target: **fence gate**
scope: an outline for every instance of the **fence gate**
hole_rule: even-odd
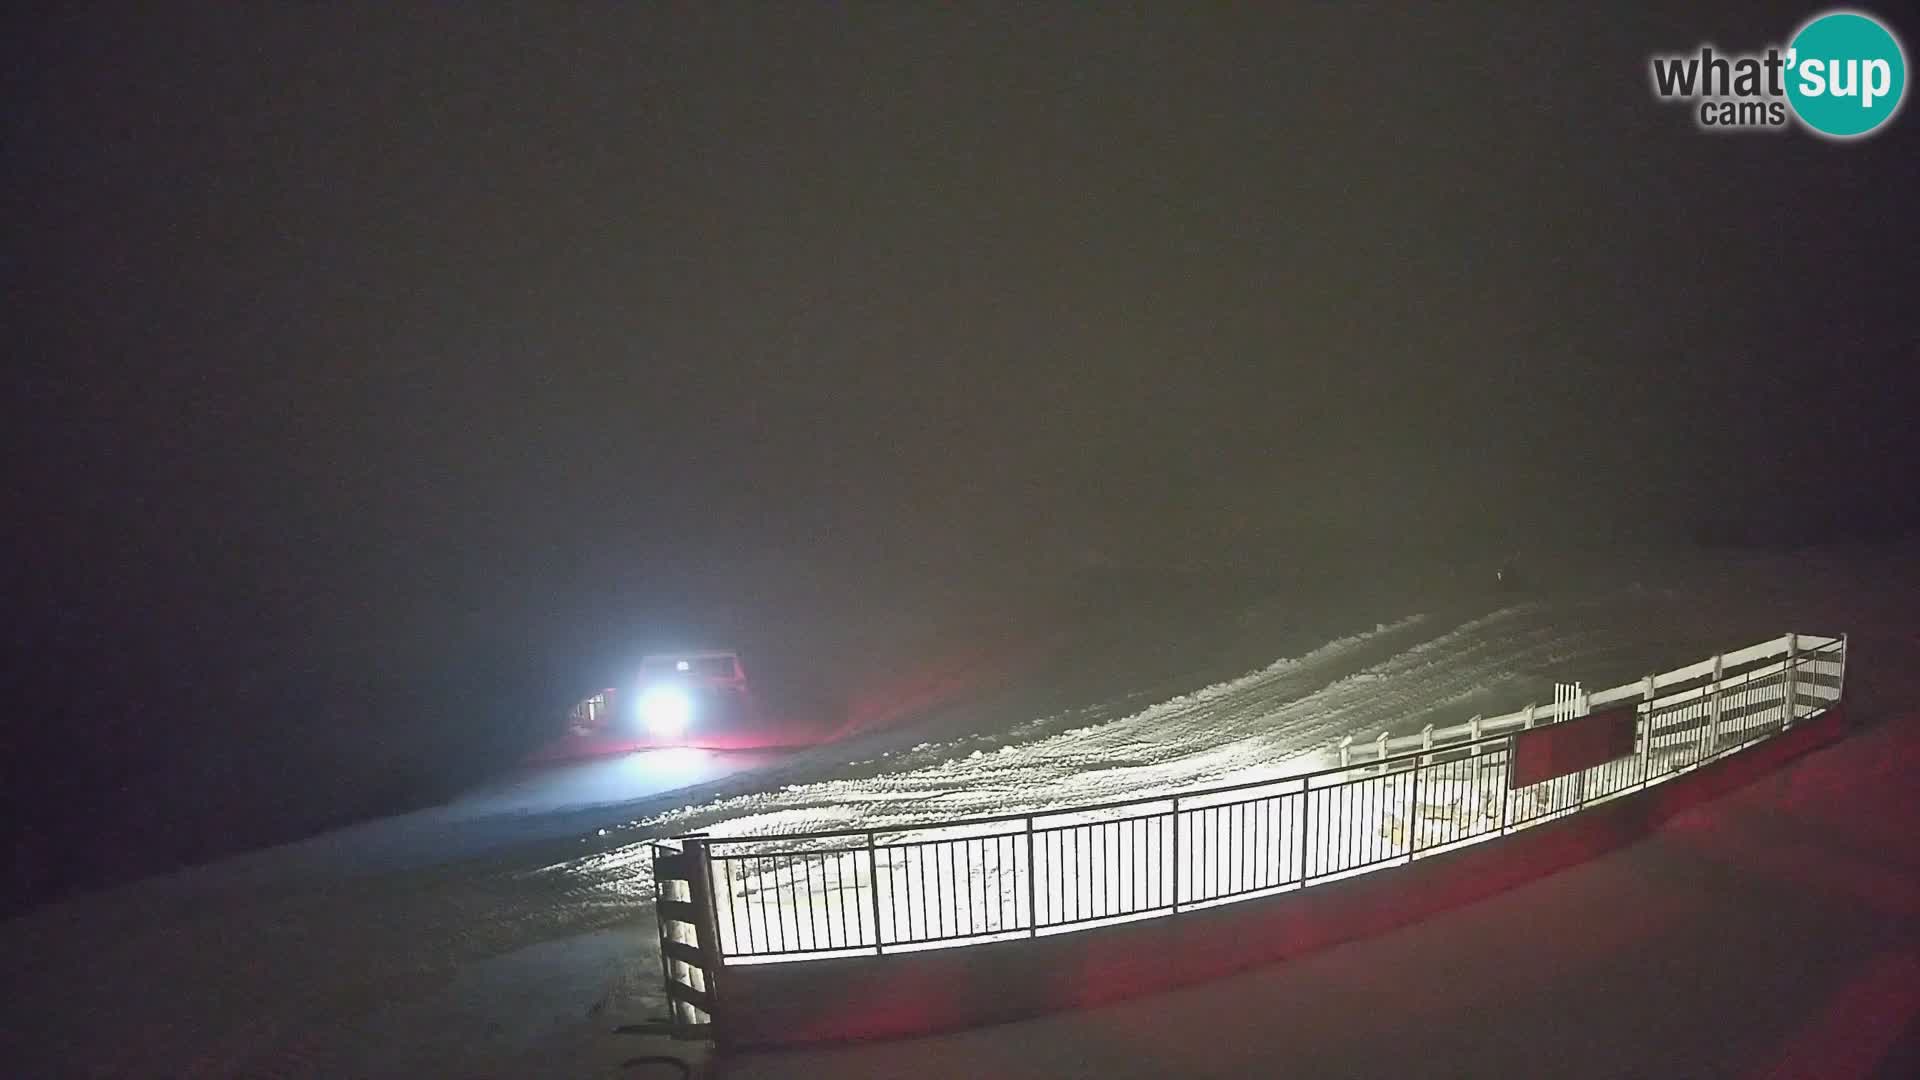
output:
[[[712,1037],[716,1026],[717,972],[721,966],[710,885],[709,860],[705,838],[685,837],[673,841],[653,843],[653,871],[662,968],[674,1035],[686,1038]]]

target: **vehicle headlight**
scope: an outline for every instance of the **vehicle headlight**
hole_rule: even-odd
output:
[[[648,732],[657,736],[677,736],[686,729],[692,717],[693,705],[690,696],[678,687],[668,686],[654,686],[643,692],[638,703],[639,716]]]

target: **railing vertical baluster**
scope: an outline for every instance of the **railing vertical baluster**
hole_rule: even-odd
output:
[[[920,842],[914,846],[914,864],[921,902],[922,932],[915,940],[923,939],[932,921],[928,904],[930,898],[936,896],[938,891],[937,862],[935,868],[936,879],[934,889],[929,890],[927,886],[927,842]]]
[[[1227,876],[1235,890],[1244,888],[1247,850],[1244,821],[1247,803],[1241,802],[1236,804],[1230,824],[1233,830],[1231,838],[1232,856],[1232,868]]]
[[[1655,712],[1655,698],[1657,691],[1657,681],[1655,675],[1649,674],[1644,679],[1642,694],[1642,716],[1640,720],[1639,760],[1640,786],[1644,787],[1651,776],[1651,743]]]
[[[1419,798],[1419,784],[1421,769],[1421,757],[1415,756],[1411,773],[1408,822],[1408,863],[1412,862],[1418,846],[1418,824],[1421,818]],[[1431,726],[1429,724],[1426,742],[1431,743]]]
[[[1512,786],[1515,746],[1515,736],[1509,734],[1505,740],[1505,775],[1500,784],[1500,802],[1499,829],[1501,834],[1505,835],[1509,826],[1509,802],[1508,793]]]
[[[1722,684],[1724,677],[1724,655],[1716,654],[1712,659],[1712,686],[1709,703],[1709,723],[1707,733],[1707,746],[1710,752],[1717,746],[1723,709]]]
[[[1172,799],[1171,830],[1173,874],[1172,879],[1172,912],[1176,914],[1180,911],[1180,886],[1183,868],[1181,860],[1180,825],[1180,801],[1177,796]]]
[[[756,891],[753,913],[759,916],[759,926],[756,938],[758,948],[769,951],[773,949],[773,934],[769,927],[766,909],[768,891],[764,886]],[[764,879],[768,872],[768,865],[771,861],[771,856],[759,855],[754,859],[753,864],[757,877]]]
[[[723,893],[727,898],[727,920],[725,933],[720,935],[723,953],[730,952],[730,946],[737,946],[738,940],[737,931],[734,927],[733,894],[730,862],[723,857],[715,858],[709,846],[709,857],[720,866],[722,875],[725,880],[725,888],[715,890],[716,898]]]
[[[840,913],[841,947],[853,947],[855,939],[849,928],[847,898],[845,894],[846,867],[847,853],[837,851],[834,856],[835,881],[834,894],[837,899]]]
[[[818,948],[819,937],[818,920],[813,899],[813,870],[815,859],[809,855],[802,864],[805,877],[805,905],[807,912],[806,937],[812,940],[812,948]]]
[[[1128,819],[1120,827],[1123,883],[1122,890],[1122,909],[1130,913],[1139,911],[1144,905],[1140,902],[1141,876],[1146,850],[1142,843],[1142,819],[1136,817]]]
[[[952,909],[954,925],[957,931],[958,919],[957,901],[958,895],[954,855],[957,844],[950,840],[939,845],[946,855],[946,872],[944,881],[940,873],[941,867],[937,857],[935,863],[937,898],[935,932],[937,936],[945,936],[948,924],[948,910]]]
[[[1790,727],[1794,721],[1796,710],[1796,668],[1798,660],[1797,634],[1790,632],[1787,636],[1788,648],[1783,670],[1783,704],[1782,729]]]
[[[1310,798],[1311,792],[1310,781],[1303,778],[1301,785],[1300,810],[1297,816],[1296,827],[1299,835],[1297,875],[1302,888],[1307,882]]]
[[[788,949],[790,940],[787,929],[789,905],[785,902],[791,892],[791,878],[790,874],[793,856],[788,854],[781,856],[775,876],[776,889],[773,894],[775,906],[775,921],[778,931],[778,939],[783,952]],[[793,914],[797,924],[797,913]]]
[[[1194,846],[1199,857],[1199,872],[1193,888],[1189,895],[1196,902],[1214,895],[1221,865],[1220,808],[1216,806],[1203,809],[1196,814],[1196,821],[1205,820],[1204,841],[1197,841]]]
[[[1081,910],[1080,892],[1084,877],[1079,870],[1080,855],[1079,826],[1073,825],[1059,832],[1062,845],[1062,860],[1066,868],[1061,880],[1063,901],[1062,907],[1070,911],[1068,919],[1079,919]],[[1069,906],[1067,901],[1069,892],[1071,897]]]
[[[948,923],[948,912],[951,911],[951,921],[954,932],[959,933],[959,912],[958,855],[965,841],[945,843],[947,858],[947,882],[943,890],[947,902],[943,903],[940,920],[941,933],[945,933]]]
[[[1036,936],[1040,920],[1036,901],[1037,895],[1037,867],[1035,851],[1034,821],[1031,815],[1025,819],[1027,846],[1027,886],[1030,936]]]
[[[879,885],[880,879],[878,871],[877,848],[874,832],[869,831],[866,835],[867,850],[869,867],[870,902],[873,919],[874,946],[876,955],[883,953],[883,934],[881,928],[881,906],[879,896]]]

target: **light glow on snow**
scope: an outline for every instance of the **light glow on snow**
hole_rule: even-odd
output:
[[[1727,678],[1718,694],[1682,692],[1642,709],[1636,754],[1517,790],[1508,788],[1510,744],[1503,739],[1396,759],[1386,768],[1370,763],[1095,809],[1067,809],[950,825],[900,826],[812,838],[719,838],[710,842],[722,950],[732,964],[880,947],[890,952],[976,943],[1021,934],[1053,934],[1301,888],[1404,862],[1527,828],[1683,773],[1716,756],[1783,730],[1786,678],[1777,663]],[[1798,660],[1794,715],[1807,716],[1838,698],[1838,660],[1807,654]]]

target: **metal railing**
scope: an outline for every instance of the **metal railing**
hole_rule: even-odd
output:
[[[1350,741],[1340,746],[1345,765],[1290,777],[1066,809],[922,825],[705,840],[718,951],[724,963],[802,959],[848,953],[894,952],[1057,933],[1307,887],[1504,835],[1662,781],[1772,735],[1838,701],[1844,678],[1846,639],[1792,635],[1602,692],[1572,694],[1554,706],[1417,734],[1408,752],[1393,753],[1402,740],[1380,738],[1374,759],[1355,761]],[[1523,788],[1508,784],[1519,732],[1636,699],[1633,754]]]

